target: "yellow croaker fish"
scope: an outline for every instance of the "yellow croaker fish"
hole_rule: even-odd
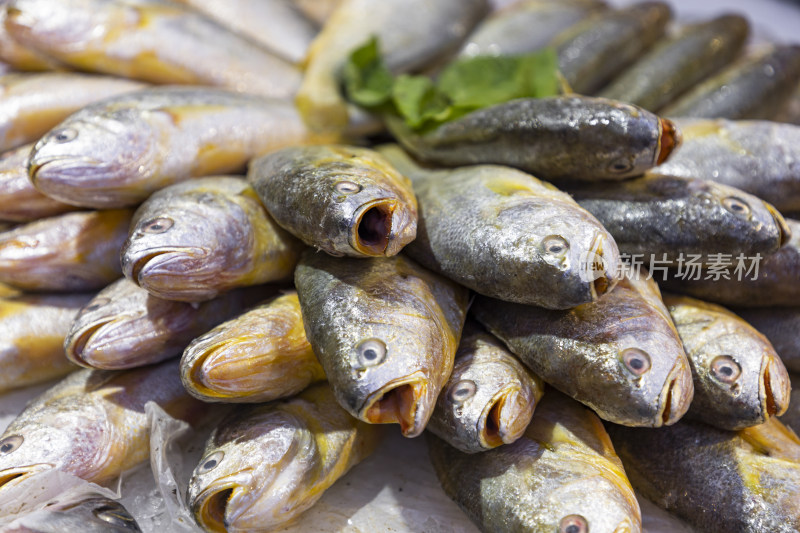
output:
[[[595,302],[580,305],[571,310],[557,311],[522,305],[478,296],[471,310],[474,316],[495,335],[535,373],[549,384],[590,407],[603,419],[630,426],[658,427],[675,423],[687,412],[693,396],[692,374],[682,343],[653,279],[647,279],[646,269],[637,275],[629,270],[614,289]]]
[[[6,63],[14,70],[29,71],[48,71],[59,67],[58,63],[53,59],[32,50],[21,45],[10,35],[5,27],[5,23],[7,11],[7,6],[11,0],[0,0],[0,60]]]
[[[439,398],[427,428],[452,446],[466,453],[480,452],[514,442],[522,436],[544,392],[544,383],[515,358],[500,341],[473,322],[467,322],[457,353],[453,371]]]
[[[404,436],[413,437],[420,434],[430,418],[437,398],[451,373],[467,307],[467,289],[424,269],[402,255],[389,258],[337,258],[307,250],[296,269],[295,280],[308,338],[324,369],[339,402],[352,415],[371,423],[399,423]]]
[[[77,369],[65,356],[63,343],[73,321],[82,307],[92,298],[92,294],[73,294],[69,295],[23,295],[0,298],[0,393],[16,388],[43,382],[66,374]]]
[[[201,400],[231,402],[263,402],[291,396],[301,391],[314,382],[325,380],[325,375],[306,337],[297,292],[290,292],[254,308],[218,326],[191,342],[184,352],[181,362],[181,378],[188,392]]]
[[[28,144],[9,151],[0,155],[0,220],[14,222],[31,222],[36,220],[53,216],[78,209],[77,207],[57,201],[39,192],[30,181],[28,173],[29,154],[34,144]]]
[[[210,85],[272,97],[287,98],[293,96],[300,82],[300,70],[246,37],[242,37],[195,10],[178,3],[159,0],[12,0],[8,3],[5,27],[12,37],[21,44],[81,70],[106,73],[156,83]]]
[[[122,248],[121,255],[122,270],[126,277],[159,298],[181,301],[206,301],[234,288],[290,280],[302,249],[302,244],[279,226],[266,211],[254,189],[243,178],[216,176],[175,184],[154,193],[137,210],[133,218],[129,235]]]
[[[59,497],[58,501],[49,503],[42,509],[26,514],[3,527],[3,533],[61,533],[79,531],[83,533],[141,533],[141,529],[129,511],[118,502],[103,496],[89,495],[83,495],[79,499]]]
[[[456,50],[462,41],[488,10],[488,2],[484,0],[438,0],[434,2],[426,0],[343,0],[326,22],[321,32],[312,43],[307,57],[304,77],[296,98],[297,105],[307,124],[313,131],[342,131],[348,123],[348,109],[340,90],[339,70],[353,50],[365,43],[373,35],[379,37],[382,55],[388,67],[395,72],[418,70]]]
[[[745,321],[723,307],[684,296],[665,295],[664,302],[672,317],[685,349],[692,369],[695,394],[687,415],[723,429],[736,430],[764,423],[769,417],[782,415],[789,405],[790,387],[789,376],[781,360],[768,340]]]
[[[0,77],[0,152],[36,141],[48,131],[71,114],[89,104],[112,96],[144,88],[145,84],[126,79],[77,73],[59,72],[11,74]]]
[[[158,189],[189,178],[242,171],[251,158],[288,146],[328,140],[309,133],[291,102],[240,94],[213,88],[178,88],[174,87],[143,90],[111,98],[84,108],[63,121],[37,143],[32,151],[29,169],[30,179],[39,190],[52,197],[71,204],[100,208],[136,205]]]
[[[337,404],[332,391],[327,385],[318,385],[289,400],[253,406],[238,410],[220,423],[207,442],[204,456],[194,471],[188,487],[187,500],[197,522],[205,531],[236,533],[276,530],[292,521],[314,504],[333,483],[377,448],[379,437],[378,428],[353,418]]]
[[[429,454],[435,471],[444,490],[482,531],[496,533],[540,532],[545,533],[640,533],[642,529],[641,512],[630,483],[601,422],[591,411],[556,391],[548,391],[536,410],[533,419],[521,438],[514,443],[481,453],[467,454],[453,448],[438,438],[428,435]]]
[[[130,209],[68,213],[19,226],[0,234],[0,282],[20,289],[34,291],[63,291],[72,292],[99,289],[122,276],[119,258],[120,250],[127,234],[133,213]]]
[[[766,423],[736,432],[726,431],[695,421],[686,420],[668,428],[642,429],[608,425],[607,429],[633,486],[645,497],[688,522],[699,531],[735,533],[793,533],[800,530],[800,512],[798,498],[800,491],[800,439],[773,417]]]
[[[417,203],[410,180],[397,171],[383,155],[370,149],[338,145],[287,148],[255,160],[250,165],[248,179],[275,221],[307,244],[333,255],[360,257],[393,256],[417,236]]]
[[[34,474],[52,469],[58,469],[94,483],[105,483],[147,459],[150,451],[149,426],[144,408],[146,402],[153,401],[173,417],[194,423],[208,408],[186,393],[181,384],[176,361],[125,372],[115,372],[86,369],[73,373],[31,402],[11,423],[0,438],[0,494]]]

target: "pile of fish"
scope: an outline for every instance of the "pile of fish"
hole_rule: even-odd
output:
[[[791,381],[800,381],[800,219],[800,142],[800,45],[748,47],[749,23],[737,14],[680,26],[666,3],[651,0],[616,10],[598,0],[522,0],[494,12],[486,0],[3,0],[0,9],[0,151],[0,393],[63,377],[26,407],[0,437],[0,503],[6,494],[55,470],[105,485],[149,457],[151,435],[144,407],[152,402],[175,418],[194,425],[214,411],[221,416],[182,495],[197,524],[207,531],[269,531],[290,524],[342,476],[376,449],[386,430],[423,438],[443,489],[482,531],[639,532],[643,522],[634,490],[704,532],[800,531],[800,422],[800,397],[792,398]],[[414,131],[397,116],[374,116],[346,101],[339,72],[352,51],[378,34],[384,60],[393,73],[436,72],[455,57],[514,55],[553,46],[564,82],[564,94],[538,99],[523,98],[473,111],[429,131]],[[79,501],[51,503],[15,520],[21,531],[139,531],[137,524],[118,503],[94,496]],[[11,515],[0,506],[0,526]]]

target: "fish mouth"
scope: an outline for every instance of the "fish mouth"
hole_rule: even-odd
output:
[[[171,263],[178,263],[184,261],[187,256],[194,258],[201,257],[205,255],[201,249],[193,247],[176,247],[172,248],[153,250],[137,258],[123,262],[123,272],[130,280],[134,281],[137,285],[142,286],[143,274],[144,273],[145,280],[150,273],[155,270],[169,271],[169,267]]]
[[[22,483],[26,479],[34,475],[54,468],[54,465],[47,463],[42,463],[40,464],[29,465],[22,467],[12,468],[0,471],[0,490],[6,489]]]
[[[113,323],[114,319],[108,319],[103,321],[97,322],[86,328],[78,335],[65,344],[65,352],[68,359],[78,365],[88,368],[100,368],[94,363],[90,362],[86,355],[86,347],[100,330],[109,324]]]
[[[405,209],[398,209],[399,203],[393,199],[380,199],[363,204],[356,213],[354,229],[351,238],[351,245],[356,251],[369,256],[392,256],[397,254],[403,247],[414,239],[416,235],[416,223],[411,218]]]
[[[671,120],[664,118],[659,118],[659,132],[658,151],[656,161],[656,166],[660,165],[666,161],[669,157],[682,143],[682,135],[678,127]]]
[[[655,422],[654,427],[667,426],[676,423],[688,410],[694,395],[694,390],[692,378],[688,365],[684,361],[674,367],[667,380],[668,384],[663,390],[660,405],[659,417]]]
[[[481,445],[486,448],[494,448],[503,444],[508,444],[512,443],[521,437],[530,422],[532,411],[518,388],[502,390],[495,395],[483,410],[478,426]]]
[[[360,412],[359,418],[371,424],[388,424],[395,423],[400,424],[403,437],[416,437],[422,432],[430,414],[421,401],[426,395],[426,384],[424,379],[418,376],[413,376],[391,382],[369,396]]]
[[[103,163],[93,158],[70,156],[52,156],[40,159],[34,157],[30,158],[28,165],[28,174],[31,181],[35,186],[38,178],[45,174],[44,178],[57,182],[67,182],[74,181],[74,176],[70,175],[67,179],[60,179],[59,171],[81,168],[95,168]],[[53,173],[49,172],[50,168],[54,166],[58,168]]]
[[[207,488],[199,495],[193,507],[193,512],[197,520],[207,531],[223,533],[228,531],[229,524],[226,518],[227,514],[228,506],[238,485],[234,482],[231,482]]]
[[[788,409],[791,391],[791,386],[789,376],[785,367],[781,361],[773,357],[768,357],[762,366],[761,373],[761,389],[762,405],[767,418],[771,416],[782,416]]]
[[[221,358],[224,362],[227,358],[224,353],[230,343],[226,343],[208,350],[202,350],[189,365],[182,361],[181,368],[181,377],[188,392],[207,401],[212,398],[228,398],[234,395],[223,392],[229,389],[225,386],[232,381],[224,376],[225,370],[212,367],[211,371],[205,366],[209,362],[213,363],[215,358]],[[209,384],[215,388],[209,388]]]
[[[765,202],[768,211],[778,227],[780,235],[780,242],[779,247],[782,247],[790,241],[792,237],[792,232],[785,219],[771,204]]]
[[[586,266],[591,268],[591,271],[587,273],[592,280],[589,286],[592,301],[595,301],[614,288],[618,280],[615,274],[617,268],[614,260],[610,266],[608,259],[604,254],[606,250],[604,246],[605,242],[605,236],[598,234],[594,239],[590,247],[588,257],[592,259],[592,264]]]

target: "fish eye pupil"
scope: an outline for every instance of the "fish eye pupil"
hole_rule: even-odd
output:
[[[372,350],[371,348],[364,351],[364,358],[371,361],[376,359],[378,356],[377,352],[373,349]]]
[[[216,459],[212,459],[204,463],[203,467],[204,469],[209,470],[215,467],[217,463]]]
[[[10,453],[14,451],[21,445],[24,440],[22,436],[18,435],[12,435],[0,441],[0,454],[6,454]]]
[[[566,528],[565,533],[580,533],[580,529],[578,525],[571,525]]]
[[[724,366],[720,368],[720,372],[723,374],[727,376],[731,376],[733,373],[733,369],[729,366]]]
[[[13,444],[10,443],[6,443],[1,446],[0,447],[0,452],[4,453],[8,453],[13,447]]]
[[[644,366],[644,362],[640,359],[636,358],[634,358],[630,360],[630,365],[633,369],[637,370],[641,370]]]

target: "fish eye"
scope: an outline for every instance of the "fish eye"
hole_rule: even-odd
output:
[[[83,308],[82,312],[91,312],[96,310],[110,303],[110,298],[100,297],[102,298],[97,298],[93,300],[90,304]]]
[[[204,474],[209,472],[216,468],[221,461],[224,457],[224,451],[218,451],[204,458],[200,463],[196,470],[197,474]]]
[[[651,369],[651,359],[647,353],[637,348],[627,348],[621,352],[621,359],[626,369],[635,376],[639,377]]]
[[[342,194],[350,194],[358,192],[363,188],[358,184],[351,181],[344,180],[338,182],[334,185],[334,189],[338,192]]]
[[[744,201],[739,198],[735,197],[728,197],[723,200],[722,203],[725,208],[732,213],[738,216],[749,218],[751,211],[750,206]]]
[[[477,385],[471,380],[461,380],[452,386],[449,393],[449,397],[455,404],[461,404],[474,396],[477,390]]]
[[[561,533],[588,533],[589,529],[587,520],[580,515],[574,514],[576,515],[568,515],[560,520],[558,532]]]
[[[141,227],[141,231],[145,233],[152,234],[159,234],[167,231],[173,226],[174,222],[171,218],[165,217],[159,217],[148,221]]]
[[[117,527],[126,528],[131,528],[134,521],[131,516],[127,516],[122,507],[117,505],[104,505],[92,511],[95,517],[102,521]]]
[[[52,132],[50,136],[51,139],[58,143],[66,143],[71,141],[75,139],[78,135],[78,130],[74,128],[62,128]]]
[[[741,376],[741,368],[737,362],[730,356],[724,355],[720,355],[713,359],[710,367],[712,376],[716,379],[724,383],[729,384],[733,383]]]
[[[569,243],[563,237],[556,235],[552,235],[544,238],[542,245],[544,252],[549,255],[559,257],[565,255],[569,248]]]
[[[366,368],[379,365],[385,360],[387,349],[385,343],[378,339],[367,339],[358,344],[356,348],[356,352],[359,364],[362,368]]]
[[[625,158],[620,158],[610,163],[608,167],[609,172],[616,174],[620,174],[628,172],[632,170],[634,166],[633,162],[629,159]]]
[[[21,435],[12,435],[0,440],[0,455],[4,455],[9,454],[15,451],[23,443],[24,439]]]

